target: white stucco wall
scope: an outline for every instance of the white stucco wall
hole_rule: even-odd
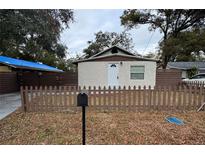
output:
[[[182,76],[180,77],[185,78],[189,77],[187,75],[187,71],[186,70],[182,70]]]
[[[122,86],[132,86],[130,87],[137,86],[149,86],[149,84],[152,88],[155,84],[156,80],[156,62],[150,61],[123,61],[123,63],[121,66],[120,62],[112,61],[101,61],[103,62],[97,61],[99,62],[83,62],[78,64],[78,80],[79,86],[98,86],[108,86],[108,64],[114,63],[118,63],[119,65],[119,85]],[[136,65],[143,66],[145,67],[144,80],[136,80],[130,79],[130,66],[132,65]]]

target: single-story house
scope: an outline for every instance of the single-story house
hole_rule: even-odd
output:
[[[196,67],[198,69],[198,73],[205,73],[205,62],[169,62],[167,65],[167,69],[174,69],[181,70],[182,72],[182,76],[180,77],[185,78],[189,77],[188,76],[188,75],[187,71],[193,68],[194,67]]]
[[[133,87],[134,86],[149,86],[154,87],[156,82],[156,62],[157,60],[139,57],[128,51],[117,46],[112,47],[107,49],[96,54],[89,58],[81,60],[76,61],[73,63],[78,65],[78,86],[84,86],[88,87],[89,86],[93,87],[94,86],[99,87],[99,86],[103,87],[104,86],[108,87],[109,86],[113,87],[124,86],[128,87],[129,86]]]

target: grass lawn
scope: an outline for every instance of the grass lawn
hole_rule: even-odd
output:
[[[124,112],[102,113],[98,113],[91,111],[87,111],[87,144],[205,144],[205,113],[203,112],[196,113],[196,112],[175,113],[161,112]],[[81,144],[81,113],[23,113],[18,111],[0,121],[0,144]],[[165,116],[175,116],[184,120],[185,124],[184,126],[178,126],[165,121]]]

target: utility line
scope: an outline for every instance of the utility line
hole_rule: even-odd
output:
[[[144,50],[142,54],[142,56],[148,47],[153,36],[155,32],[155,30],[150,37]]]

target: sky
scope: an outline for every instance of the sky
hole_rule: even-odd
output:
[[[84,48],[88,47],[88,43],[87,42],[91,40],[94,40],[95,36],[94,34],[98,32],[99,31],[115,32],[120,33],[125,30],[125,27],[121,26],[120,17],[123,13],[123,10],[116,9],[98,10],[90,10],[88,9],[84,10],[74,10],[74,18],[75,22],[70,24],[70,28],[63,31],[61,35],[61,40],[68,48],[68,53],[67,58],[74,57],[78,54],[82,56]],[[150,52],[156,52],[157,50],[159,40],[163,37],[159,30],[151,31],[151,33],[148,29],[148,25],[141,25],[136,28],[128,31],[128,33],[130,33],[133,40],[134,46],[134,51],[138,53],[143,55]]]

